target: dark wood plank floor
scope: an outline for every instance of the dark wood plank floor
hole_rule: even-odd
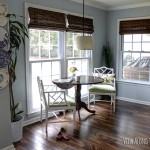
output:
[[[137,104],[120,101],[118,101],[116,111],[115,113],[112,112],[109,103],[100,103],[98,102],[91,107],[96,110],[96,115],[91,115],[87,112],[85,110],[81,110],[81,116],[82,120],[81,122],[77,121],[76,128],[77,129],[73,130],[73,126],[71,122],[59,123],[49,123],[48,128],[48,133],[46,136],[45,129],[45,124],[40,122],[24,127],[23,138],[20,142],[14,143],[16,150],[150,150],[150,110],[150,106],[141,105]],[[56,136],[62,126],[67,130],[68,134],[71,138],[70,141],[63,141],[65,140],[60,141],[56,140]],[[132,144],[127,140],[125,144],[125,138],[129,138],[138,139],[137,143]],[[146,143],[141,143],[140,138],[148,140],[149,139]],[[67,113],[67,117],[71,117],[71,115]],[[77,118],[78,121],[78,115]]]

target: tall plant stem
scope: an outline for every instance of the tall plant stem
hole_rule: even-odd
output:
[[[10,69],[8,69],[9,71],[9,75],[10,79],[9,83],[9,87],[10,101],[10,108],[11,112],[10,110],[11,114],[11,120],[13,123],[13,117],[15,114],[14,110],[11,108],[14,108],[15,104],[14,103],[14,98],[12,86],[12,77]],[[9,67],[8,66],[8,68],[9,68]]]

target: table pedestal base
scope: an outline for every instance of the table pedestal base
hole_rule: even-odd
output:
[[[85,104],[87,103],[82,102],[81,99],[81,85],[79,84],[77,85],[76,85],[75,89],[76,87],[75,92],[75,96],[76,104],[76,108],[78,112],[79,118],[79,122],[81,120],[80,113],[80,109],[83,108],[87,111],[91,113],[95,113],[95,110],[92,110],[88,109],[87,105]]]

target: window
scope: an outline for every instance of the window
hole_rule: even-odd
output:
[[[85,75],[89,74],[91,66],[91,51],[84,51],[76,50],[74,40],[77,35],[81,35],[83,30],[83,18],[77,16],[65,14],[62,12],[58,12],[30,7],[29,5],[28,9],[28,13],[29,19],[28,17],[29,37],[29,48],[27,52],[27,82],[28,104],[28,115],[34,112],[39,111],[40,105],[40,100],[38,92],[37,77],[38,75],[42,78],[44,85],[51,84],[53,79],[68,77],[72,75],[69,71],[69,67],[75,66],[78,68],[77,75]],[[85,18],[85,34],[91,34],[94,32],[93,23],[93,19]],[[69,96],[74,96],[74,88],[67,90]],[[87,86],[85,86],[82,92],[82,96],[87,93]]]
[[[131,80],[145,81],[149,82],[150,80],[149,74],[150,56],[150,34],[132,34],[130,35],[126,35],[122,36],[122,60],[123,62],[122,66],[123,72],[123,79],[128,80],[130,79]]]
[[[48,30],[30,29],[29,32],[30,41],[29,43],[30,47],[29,52],[29,65],[28,67],[30,71],[29,78],[30,78],[29,87],[30,94],[29,96],[30,102],[29,109],[29,113],[35,112],[39,110],[40,105],[40,101],[38,93],[37,78],[37,76],[39,76],[43,79],[43,83],[46,85],[48,84],[52,84],[51,80],[55,79],[68,76],[68,77],[72,75],[71,74],[69,70],[70,67],[75,66],[78,68],[77,75],[86,75],[90,73],[89,67],[91,63],[91,52],[89,51],[85,51],[75,50],[75,45],[74,40],[75,36],[80,35],[80,33],[64,32]],[[68,90],[68,94],[69,96],[73,96],[75,91],[74,88]],[[87,92],[87,86],[85,86],[82,91],[82,96],[83,96],[88,93]],[[66,48],[62,48],[65,46],[66,44]]]
[[[148,19],[144,19],[146,20],[140,20],[122,21],[120,24],[121,44],[121,56],[121,78],[125,80],[137,82],[150,82],[150,37],[149,30],[148,26],[150,26],[150,20]]]

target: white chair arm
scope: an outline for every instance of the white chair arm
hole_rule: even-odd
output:
[[[116,79],[114,77],[113,81],[113,85],[116,89]]]
[[[64,93],[65,95],[65,91],[64,90],[60,90],[58,91],[44,91],[44,93]]]

